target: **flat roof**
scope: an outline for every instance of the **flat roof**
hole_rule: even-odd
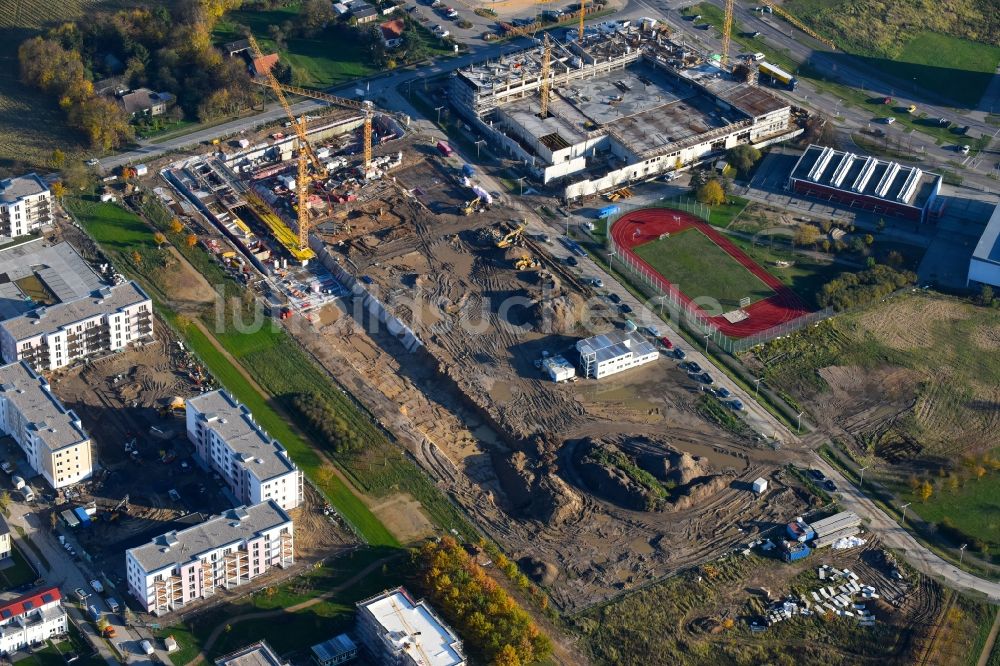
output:
[[[922,209],[928,202],[941,180],[941,176],[895,162],[883,160],[876,157],[843,152],[831,148],[813,144],[807,148],[791,172],[791,179],[807,183],[812,183],[861,196],[871,197],[896,204]]]
[[[312,646],[311,651],[318,661],[323,662],[357,650],[357,646],[347,634],[340,634],[319,644]]]
[[[16,282],[25,278],[36,275],[59,301],[63,302],[83,297],[100,288],[104,283],[70,243],[62,242],[49,245],[45,239],[40,238],[0,251],[0,320],[15,317],[36,307]]]
[[[643,356],[656,352],[655,347],[636,332],[629,332],[617,330],[605,334],[601,334],[580,340],[576,344],[577,351],[582,355],[595,354],[597,362],[604,362],[630,354],[637,356]]]
[[[853,512],[849,511],[843,511],[823,519],[809,523],[813,530],[818,534],[825,529],[841,523],[849,523],[853,522],[859,524],[861,520],[859,516]]]
[[[461,643],[450,628],[442,622],[424,601],[414,602],[406,590],[400,587],[359,603],[359,609],[368,612],[381,627],[389,642],[409,655],[414,662],[429,666],[458,666],[465,663],[465,657],[461,649]]]
[[[216,666],[284,666],[286,662],[282,661],[266,641],[260,641],[223,656],[215,660]]]
[[[973,259],[996,264],[1000,264],[1000,203],[998,203],[994,210],[980,239],[973,253]]]
[[[127,550],[148,574],[153,572],[197,559],[201,555],[225,546],[239,543],[286,524],[291,524],[291,518],[272,499],[248,507],[244,506],[231,509],[202,523],[183,530],[168,532],[155,538],[150,543]]]
[[[240,457],[248,472],[263,482],[296,470],[284,447],[270,436],[253,420],[251,412],[226,391],[220,389],[189,399],[187,403],[201,413],[200,417],[207,428],[216,433]]]
[[[19,341],[54,332],[64,327],[101,315],[114,312],[150,300],[148,295],[135,282],[131,281],[108,287],[103,287],[83,297],[49,306],[37,307],[31,311],[0,323],[15,341]]]
[[[45,379],[34,372],[26,362],[21,361],[0,367],[0,397],[12,403],[35,436],[53,451],[88,441],[89,437],[76,414],[67,408],[52,394],[49,384]]]
[[[0,202],[7,203],[13,203],[23,198],[49,191],[48,187],[36,173],[30,173],[22,176],[18,176],[0,180]]]

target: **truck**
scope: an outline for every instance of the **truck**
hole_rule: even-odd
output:
[[[449,157],[454,154],[453,150],[449,145],[449,144],[443,141],[439,141],[436,145],[437,150],[445,157]]]
[[[101,617],[101,613],[100,612],[95,605],[89,605],[88,612],[92,620],[95,622],[99,621]]]
[[[598,215],[599,218],[607,218],[620,212],[620,207],[616,205],[611,205],[603,207],[599,210]]]
[[[119,612],[120,608],[119,604],[116,599],[112,597],[107,597],[106,602],[110,610],[113,614],[117,614]]]
[[[781,87],[791,91],[794,90],[797,84],[797,80],[793,75],[778,67],[768,62],[760,62],[758,66],[758,74],[760,79],[775,87]]]

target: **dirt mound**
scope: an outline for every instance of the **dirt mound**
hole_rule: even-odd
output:
[[[545,586],[550,585],[555,582],[559,575],[559,570],[553,563],[530,556],[527,556],[518,561],[519,565],[528,577],[538,584]]]
[[[495,455],[494,459],[497,476],[514,512],[528,518],[537,519],[548,525],[559,525],[571,520],[579,514],[583,507],[583,500],[572,488],[550,470],[546,469],[546,464],[530,459],[523,451],[516,451],[508,456]]]
[[[582,320],[585,304],[581,296],[574,293],[569,293],[546,299],[537,302],[533,309],[534,318],[541,324],[540,330],[554,334],[567,334],[572,333],[578,323]]]
[[[696,457],[686,452],[681,452],[674,464],[674,470],[670,473],[670,477],[679,485],[686,485],[697,479],[709,475],[708,460],[702,457]]]
[[[595,494],[623,507],[639,511],[655,509],[662,494],[662,489],[640,483],[636,478],[635,472],[624,467],[628,462],[618,462],[622,454],[610,445],[594,443],[582,457],[577,467],[580,477],[589,490]]]
[[[681,511],[695,507],[704,500],[717,494],[729,486],[732,480],[730,475],[714,475],[712,476],[703,476],[688,485],[676,489],[673,501],[668,503],[665,508],[669,511]]]

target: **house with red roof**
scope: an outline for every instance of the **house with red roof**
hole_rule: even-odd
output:
[[[380,24],[379,29],[382,40],[386,47],[390,49],[395,48],[402,44],[402,36],[405,29],[405,22],[401,19],[394,19]]]
[[[255,76],[264,76],[271,71],[274,66],[279,62],[279,55],[276,53],[253,58],[251,65],[252,71]]]
[[[57,587],[48,587],[0,604],[0,654],[7,656],[30,645],[67,633],[67,615],[61,604],[61,595]]]

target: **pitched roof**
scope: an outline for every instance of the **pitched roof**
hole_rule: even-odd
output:
[[[387,40],[400,38],[405,30],[405,22],[401,19],[396,19],[394,20],[386,21],[379,26],[383,36],[383,39]]]
[[[279,55],[276,53],[258,57],[254,57],[252,65],[254,70],[257,75],[263,75],[269,72],[279,60]]]
[[[158,93],[146,88],[140,88],[122,96],[121,101],[127,113],[131,114],[148,110],[161,103],[165,103],[173,100],[173,95],[165,92]]]
[[[3,622],[13,617],[22,615],[32,610],[61,599],[61,595],[57,587],[53,586],[16,598],[9,602],[0,606],[0,622]]]

